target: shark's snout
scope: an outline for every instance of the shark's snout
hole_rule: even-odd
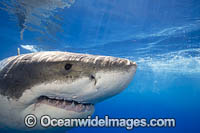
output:
[[[119,93],[125,89],[131,81],[136,71],[137,66],[136,63],[126,59],[120,59],[113,61],[114,60],[110,60],[110,65],[104,66],[105,68],[105,70],[108,66],[112,68],[113,66],[113,70],[106,71],[102,70],[101,70],[95,73],[97,74],[91,76],[91,80],[95,81],[94,82],[94,85],[92,91],[91,89],[90,93],[84,94],[85,93],[80,94],[78,98],[76,100],[83,102],[96,104],[94,103],[100,102]]]
[[[75,56],[73,60],[80,61],[90,64],[89,65],[88,67],[93,71],[88,71],[88,75],[85,80],[85,84],[87,84],[88,85],[83,85],[80,81],[79,91],[75,91],[77,92],[73,94],[75,96],[70,98],[76,101],[83,103],[90,103],[94,104],[98,102],[100,102],[119,93],[125,89],[131,81],[136,71],[137,66],[136,63],[127,59],[118,58],[114,57],[106,56],[90,56],[92,57],[79,58],[78,56],[78,60]],[[89,81],[86,81],[88,77]],[[83,78],[82,82],[83,80],[84,82],[84,76]],[[85,65],[84,63],[83,66]]]

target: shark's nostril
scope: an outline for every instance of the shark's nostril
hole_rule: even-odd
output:
[[[90,75],[90,79],[93,80],[95,80],[95,77],[92,75]]]
[[[94,75],[90,75],[90,79],[95,81],[94,85],[95,84],[96,86],[96,81],[97,83],[95,76]]]

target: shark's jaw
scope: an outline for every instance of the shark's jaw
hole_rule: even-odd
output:
[[[39,85],[35,86],[31,89],[24,92],[21,98],[19,99],[20,103],[24,103],[28,106],[24,110],[22,115],[23,117],[28,114],[34,114],[39,118],[45,114],[50,116],[54,118],[85,118],[89,115],[93,114],[95,109],[94,106],[95,104],[111,97],[121,92],[130,82],[132,78],[132,71],[126,72],[115,71],[111,72],[100,72],[95,74],[95,79],[98,81],[94,81],[89,78],[84,78],[77,80],[71,84],[58,81],[53,82]]]
[[[90,111],[93,109],[93,104],[85,103],[78,103],[80,102],[66,100],[65,98],[60,97],[56,97],[40,96],[37,100],[37,102],[35,106],[40,106],[40,104],[45,104],[56,107],[62,109],[69,111],[79,112],[83,112]]]
[[[0,76],[2,76],[4,80],[0,81],[1,86],[1,97],[9,97],[10,98],[9,102],[11,106],[4,106],[5,109],[10,109],[10,116],[16,118],[16,123],[19,123],[13,128],[21,128],[24,126],[23,121],[24,117],[28,114],[33,114],[39,118],[44,115],[48,115],[54,118],[83,118],[93,114],[95,104],[115,95],[125,89],[132,79],[136,69],[136,65],[135,63],[125,59],[111,57],[69,53],[61,52],[43,52],[33,54],[23,55],[16,57],[11,57],[5,68],[1,70]],[[10,79],[16,80],[17,78],[16,88],[12,88],[12,86],[9,82],[13,83]],[[12,73],[26,75],[19,77],[16,75],[12,75],[9,77]],[[6,89],[5,86],[11,89],[3,92]],[[18,89],[17,93],[12,92],[17,88]],[[4,111],[0,111],[0,114]]]

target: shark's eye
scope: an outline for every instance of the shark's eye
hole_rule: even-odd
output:
[[[70,70],[72,66],[72,64],[66,64],[65,66],[65,70]]]

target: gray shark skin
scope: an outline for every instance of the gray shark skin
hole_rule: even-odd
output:
[[[131,81],[136,71],[137,66],[136,63],[129,60],[107,56],[99,56],[95,55],[71,53],[67,52],[52,51],[50,52],[42,52],[20,55],[8,58],[0,62],[0,118],[0,124],[15,129],[27,130],[24,124],[24,117],[28,114],[33,114],[39,118],[44,115],[48,115],[54,118],[85,118],[89,115],[92,115],[94,111],[94,104],[95,104],[111,97],[119,93],[126,88]],[[33,129],[43,129],[41,126],[37,126]]]

